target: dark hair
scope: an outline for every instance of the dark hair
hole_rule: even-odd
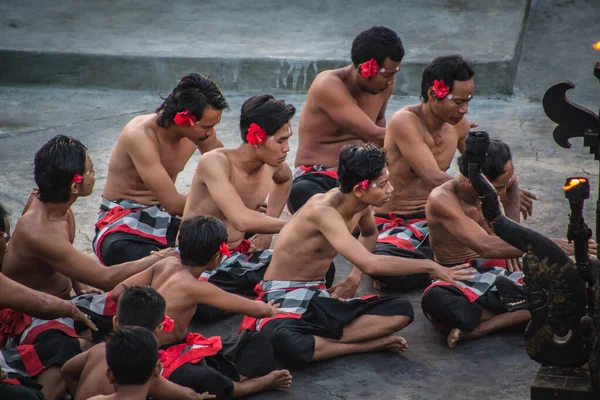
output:
[[[171,93],[162,104],[155,112],[160,114],[157,119],[157,125],[164,128],[168,128],[171,124],[176,114],[181,111],[188,110],[194,115],[197,121],[201,119],[207,106],[222,110],[227,108],[228,104],[223,95],[218,84],[208,77],[204,75],[196,73],[192,73],[183,77]]]
[[[150,286],[133,286],[125,289],[124,293],[119,297],[117,312],[117,322],[119,327],[130,326],[138,326],[143,327],[152,331],[160,325],[165,315],[166,302],[162,295]]]
[[[179,244],[180,256],[182,264],[192,266],[206,266],[218,251],[222,243],[227,243],[228,237],[227,229],[224,223],[215,217],[198,216],[183,220],[179,233]]]
[[[69,200],[71,193],[71,185],[75,174],[83,175],[85,171],[87,149],[79,140],[63,135],[58,135],[51,139],[39,149],[35,156],[34,163],[34,175],[35,181],[39,190],[36,196],[44,203],[63,203]]]
[[[6,232],[7,227],[4,220],[8,218],[8,213],[1,203],[0,204],[0,231],[8,233],[10,233],[11,232]]]
[[[459,55],[449,55],[436,58],[423,70],[421,84],[421,97],[425,102],[429,100],[427,92],[430,87],[434,85],[434,80],[443,80],[452,92],[455,80],[462,81],[467,81],[473,77],[475,73],[472,63]]]
[[[405,54],[405,50],[401,40],[395,32],[387,27],[379,26],[375,26],[357,35],[352,44],[351,55],[351,59],[355,67],[374,58],[381,67],[387,57],[394,61],[401,62]]]
[[[512,160],[512,156],[511,151],[508,145],[498,139],[494,139],[490,141],[485,162],[482,168],[482,173],[492,182],[505,173],[505,167],[508,162]],[[458,159],[459,172],[466,177],[468,177],[468,163],[465,162],[464,157],[461,155]]]
[[[141,385],[146,383],[150,380],[158,362],[158,343],[156,337],[152,332],[145,328],[137,326],[119,328],[107,335],[105,355],[106,361],[118,385]]]
[[[374,180],[380,177],[383,169],[387,166],[387,158],[385,149],[374,144],[368,143],[359,145],[351,144],[346,145],[340,150],[338,165],[338,177],[341,192],[346,193],[350,193],[356,184],[366,179],[370,181]]]
[[[250,123],[255,123],[263,129],[268,136],[272,136],[285,124],[290,121],[295,114],[296,110],[294,106],[290,104],[286,104],[284,100],[275,98],[269,94],[261,94],[249,98],[243,104],[241,109],[240,124],[240,129],[242,140],[247,143],[246,137]]]

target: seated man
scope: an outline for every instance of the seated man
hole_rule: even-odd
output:
[[[70,297],[73,281],[84,283],[78,287],[78,291],[89,289],[85,284],[108,291],[128,277],[148,267],[166,255],[175,253],[168,250],[137,261],[119,265],[108,269],[97,260],[75,249],[73,243],[76,228],[71,206],[79,197],[90,195],[95,182],[93,164],[84,146],[77,140],[60,135],[47,142],[35,155],[34,175],[38,190],[16,225],[2,264],[2,274],[30,288],[62,298]],[[44,387],[43,391],[47,399],[60,398],[66,387],[60,381],[59,366],[81,351],[78,337],[86,327],[78,327],[69,319],[57,321],[30,321],[38,327],[34,330],[26,329],[29,324],[27,318],[20,313],[10,313],[13,321],[24,321],[28,323],[10,324],[14,329],[3,333],[10,337],[2,351],[5,356],[9,353],[13,359],[28,376],[35,377]],[[96,314],[110,317],[111,309],[106,302],[106,294],[94,300],[85,295],[75,301],[77,306],[88,308]],[[19,346],[27,346],[28,351],[35,352],[39,359],[34,365],[24,364],[20,356],[25,350]]]
[[[115,393],[115,388],[106,374],[107,368],[107,345],[103,342],[76,356],[63,365],[61,372],[68,385],[69,391],[75,400],[85,400],[91,397],[102,394],[107,395]],[[119,326],[121,330],[130,327],[140,327],[153,330],[154,335],[163,330],[163,321],[165,306],[165,299],[155,290],[146,286],[128,288],[120,297],[114,322],[115,328]],[[180,386],[169,381],[160,375],[149,388],[149,395],[156,400],[205,399],[214,397],[207,394],[198,394],[194,390]]]
[[[414,260],[395,257],[373,255],[377,236],[372,206],[379,206],[389,200],[393,188],[389,182],[385,150],[375,145],[346,145],[340,152],[338,167],[340,188],[313,196],[292,218],[282,230],[275,245],[273,258],[261,283],[257,288],[260,301],[279,304],[281,310],[288,312],[288,318],[277,317],[257,319],[246,317],[240,328],[259,329],[270,338],[277,357],[287,365],[297,367],[316,361],[357,353],[383,350],[404,351],[407,347],[406,340],[393,334],[413,321],[413,310],[410,302],[399,297],[377,297],[376,295],[346,300],[331,298],[324,285],[324,278],[331,262],[338,252],[365,273],[398,274],[426,272],[449,282],[471,276],[465,265],[447,269],[430,260]],[[357,241],[351,234],[357,226],[361,233]]]
[[[196,309],[196,304],[207,304],[226,311],[252,315],[258,318],[272,317],[281,313],[276,306],[254,301],[224,291],[212,284],[197,279],[204,270],[217,268],[227,250],[227,230],[224,224],[215,218],[198,216],[182,221],[179,237],[180,260],[174,257],[168,258],[149,269],[125,281],[112,292],[113,299],[117,300],[129,285],[149,285],[160,293],[166,301],[166,314],[174,319],[174,325],[158,333],[159,344],[165,351],[163,360],[164,368],[162,375],[177,384],[192,388],[199,393],[208,392],[217,396],[240,397],[268,390],[285,389],[291,385],[291,374],[286,370],[276,370],[272,349],[267,339],[258,332],[244,332],[236,343],[222,342],[220,337],[205,338],[195,333],[188,333],[188,326]],[[131,313],[136,314],[138,309],[132,309]]]
[[[470,124],[465,117],[474,92],[474,70],[472,64],[457,54],[435,58],[423,71],[421,85],[421,103],[405,107],[394,113],[387,127],[384,146],[390,158],[390,180],[396,189],[388,203],[375,209],[379,233],[375,254],[382,254],[413,258],[434,258],[429,243],[425,207],[429,193],[436,187],[453,178],[446,173],[457,151],[464,152],[465,140],[468,130],[478,124]],[[403,276],[373,276],[375,288],[379,289],[386,287],[392,289],[409,290],[427,287],[430,282],[427,273]],[[516,176],[512,177],[502,198],[508,217],[519,220],[519,189]],[[530,193],[523,192],[522,200],[531,206]],[[354,276],[354,286],[358,285],[358,276]]]
[[[160,363],[158,359],[158,346],[156,338],[148,329],[140,327],[125,327],[113,332],[108,338],[105,346],[106,350],[106,363],[108,367],[105,372],[116,393],[108,395],[100,395],[89,399],[91,400],[146,400],[150,388],[160,374]]]
[[[125,126],[112,153],[108,168],[107,179],[101,202],[93,245],[94,252],[105,265],[112,265],[139,259],[149,255],[155,250],[174,246],[180,222],[179,216],[183,214],[186,196],[177,192],[175,185],[177,177],[197,149],[203,154],[222,145],[215,134],[214,127],[220,122],[222,110],[229,106],[216,83],[204,75],[193,73],[183,77],[179,83],[155,113],[136,117]]]
[[[514,284],[521,285],[523,276],[518,267],[507,266],[506,260],[521,257],[524,253],[493,234],[482,216],[480,200],[467,177],[467,165],[462,155],[458,161],[460,174],[432,191],[427,202],[426,211],[430,232],[430,241],[435,254],[435,260],[442,264],[450,266],[468,261],[477,271],[474,278],[460,282],[457,286],[451,286],[439,281],[432,283],[426,290],[422,299],[422,306],[425,314],[435,326],[449,333],[447,341],[451,349],[461,340],[475,339],[494,332],[500,329],[523,324],[530,319],[530,313],[526,309],[508,313],[508,307],[501,300],[499,290],[496,286],[497,279],[501,276],[512,280]],[[499,140],[491,140],[482,170],[501,197],[513,178],[514,170],[509,147]],[[556,239],[563,248],[568,249],[564,240]],[[502,280],[506,284],[511,285],[510,281]]]
[[[299,141],[295,164],[294,181],[288,202],[289,211],[294,214],[312,195],[325,192],[337,186],[337,159],[341,149],[345,144],[371,142],[382,145],[384,140],[386,122],[385,115],[387,103],[393,91],[395,74],[399,71],[405,52],[401,40],[393,30],[382,26],[375,26],[359,34],[352,43],[351,56],[352,64],[344,68],[321,72],[314,80],[309,89],[299,122]]]
[[[264,93],[247,99],[241,107],[240,128],[243,143],[236,149],[225,148],[212,151],[202,157],[199,161],[183,216],[184,220],[198,215],[213,216],[225,222],[228,232],[228,245],[233,251],[216,270],[203,273],[203,278],[229,292],[250,296],[255,296],[253,289],[263,276],[272,254],[269,248],[273,234],[279,232],[287,221],[279,218],[287,200],[292,182],[291,171],[285,160],[289,149],[289,139],[292,135],[291,120],[295,113],[295,107]],[[218,314],[200,305],[197,317],[218,318]],[[256,211],[259,206],[264,203],[268,195],[269,201],[265,215]],[[249,232],[258,234],[249,241],[244,237]]]

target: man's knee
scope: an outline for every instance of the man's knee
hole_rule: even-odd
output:
[[[458,328],[463,331],[470,332],[474,330],[480,320],[482,311],[482,307],[477,304],[471,302],[461,293],[454,292],[454,288],[433,287],[425,292],[422,298],[422,308],[425,314],[428,315],[441,325],[447,325],[448,328]]]
[[[393,321],[393,327],[395,331],[398,331],[403,329],[410,324],[413,320],[413,318],[409,316],[403,315],[398,315],[400,316],[390,317]]]
[[[294,368],[306,366],[311,362],[314,354],[315,342],[314,336],[309,334],[304,334],[289,330],[279,329],[274,331],[271,337],[271,343],[276,357],[286,366]]]

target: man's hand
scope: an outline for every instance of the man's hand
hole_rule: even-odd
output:
[[[88,316],[82,312],[75,306],[73,304],[73,309],[72,313],[71,318],[82,323],[92,330],[94,331],[98,331],[98,329],[96,326]]]
[[[479,126],[479,124],[475,122],[471,122],[473,123],[470,123],[470,129],[471,129],[475,128]]]
[[[539,199],[536,195],[526,190],[522,189],[520,191],[520,210],[524,220],[526,220],[528,216],[532,216],[533,206],[533,201]]]
[[[460,265],[452,267],[445,267],[438,264],[436,268],[434,269],[433,274],[437,279],[445,281],[450,283],[458,287],[456,280],[469,280],[475,278],[475,271],[468,262]]]
[[[522,260],[518,259],[507,259],[506,262],[507,270],[511,272],[518,271],[523,271]]]
[[[194,400],[199,400],[212,399],[216,398],[216,396],[208,393],[209,392],[199,393],[195,392],[193,389],[185,388],[187,390],[185,399]]]
[[[279,309],[280,305],[278,304],[274,304],[274,300],[271,300],[267,303],[261,303],[265,305],[265,316],[264,318],[274,317],[275,315],[279,314],[287,316],[289,314],[288,313]]]
[[[355,281],[349,277],[341,282],[337,284],[332,286],[328,291],[330,293],[332,298],[337,299],[342,299],[342,300],[354,297],[355,294],[360,284],[360,281]]]
[[[90,286],[85,285],[81,284],[76,291],[77,295],[92,294],[101,294],[105,293],[101,290]]]
[[[160,250],[151,251],[151,255],[160,257],[160,259],[163,259],[169,257],[175,257],[179,259],[180,257],[180,253],[173,248],[169,247],[164,249]]]
[[[272,239],[272,235],[268,234],[255,234],[250,240],[250,245],[249,252],[254,252],[269,249],[271,244]]]

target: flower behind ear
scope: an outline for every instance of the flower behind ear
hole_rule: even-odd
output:
[[[450,91],[449,87],[444,83],[443,79],[441,80],[434,80],[434,83],[433,88],[436,95],[439,99],[442,99],[447,96]]]
[[[161,321],[162,327],[162,331],[167,333],[172,331],[174,328],[174,320],[169,317],[165,314],[165,315],[162,322]]]
[[[368,78],[377,75],[379,68],[377,61],[373,58],[368,61],[360,65],[361,71],[361,75],[366,78]]]
[[[188,110],[184,110],[184,111],[177,113],[174,118],[174,122],[176,125],[183,126],[192,126],[196,123],[196,119],[194,115]]]
[[[358,183],[359,187],[363,190],[367,190],[369,185],[369,180],[367,179],[364,180]]]
[[[261,128],[260,126],[255,123],[251,123],[248,129],[248,132],[246,136],[246,139],[250,145],[254,145],[261,144],[265,142],[267,136],[266,131]]]

